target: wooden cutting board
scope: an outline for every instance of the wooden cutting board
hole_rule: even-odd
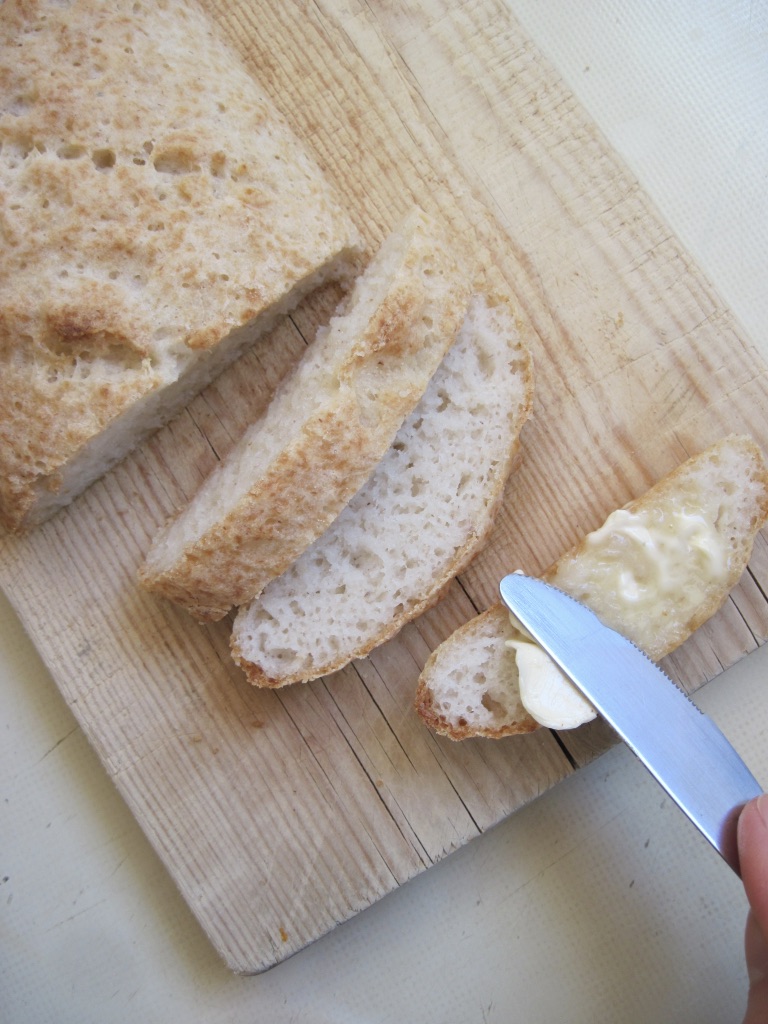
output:
[[[252,691],[228,658],[228,622],[204,627],[136,590],[134,574],[157,525],[186,498],[253,417],[336,299],[332,292],[316,296],[190,406],[187,411],[62,514],[27,538],[2,541],[0,580],[97,753],[215,946],[233,971],[254,973],[280,961],[505,817],[603,750],[611,739],[600,724],[558,737],[547,731],[499,742],[450,743],[422,728],[410,707],[419,671],[429,653],[451,630],[496,599],[498,579],[514,567],[537,573],[587,530],[689,455],[730,431],[748,431],[768,451],[768,377],[754,347],[569,91],[500,1],[381,3],[323,0],[314,4],[210,1],[211,14],[346,195],[351,211],[372,248],[414,200],[482,243],[514,289],[532,333],[537,388],[534,416],[524,432],[523,465],[511,481],[491,542],[438,606],[369,658],[312,685],[271,692]],[[768,547],[760,536],[748,573],[720,614],[667,663],[668,670],[691,691],[764,641],[768,632]]]

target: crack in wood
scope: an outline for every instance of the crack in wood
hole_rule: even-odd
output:
[[[348,736],[340,728],[339,733],[347,744],[353,756],[368,780],[373,791],[384,808],[404,840],[425,866],[433,863],[433,859],[420,840],[412,825],[406,812],[391,789],[387,790],[401,815],[403,822],[407,823],[410,834],[406,834],[400,822],[385,798],[381,787],[371,773]],[[351,734],[357,736],[356,731],[336,699],[330,687],[323,679],[323,684],[331,701],[348,728]],[[361,683],[376,707],[383,720],[389,725],[361,676],[357,673]]]

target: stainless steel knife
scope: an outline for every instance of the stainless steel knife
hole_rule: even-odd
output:
[[[517,573],[505,577],[500,584],[501,598],[524,627],[628,745],[737,874],[739,873],[735,825],[743,805],[763,790],[724,735],[648,657],[621,634],[603,625],[589,608],[544,581]]]

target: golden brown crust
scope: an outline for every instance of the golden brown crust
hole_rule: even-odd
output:
[[[303,678],[276,679],[270,676],[263,671],[260,666],[250,661],[242,644],[233,636],[230,642],[230,648],[232,657],[235,662],[242,670],[248,683],[259,688],[276,689],[289,684],[310,681]]]
[[[194,357],[217,346],[222,337],[276,303],[301,281],[355,241],[355,232],[332,191],[263,94],[194,3],[116,0],[108,5],[79,0],[66,6],[43,0],[8,0],[0,6],[0,233],[4,247],[0,278],[0,522],[19,530],[44,490],[53,486],[82,448],[143,396],[168,385]]]
[[[267,467],[259,469],[238,501],[225,499],[231,467],[223,464],[206,484],[206,502],[214,489],[222,495],[211,516],[205,515],[205,528],[193,541],[180,545],[171,522],[158,539],[174,548],[172,564],[159,563],[152,550],[138,578],[144,587],[185,607],[197,620],[221,619],[233,605],[243,605],[257,596],[270,580],[281,574],[331,523],[381,460],[403,421],[417,403],[462,322],[470,292],[472,268],[456,256],[457,246],[442,228],[418,212],[408,222],[408,246],[392,282],[335,371],[330,392],[293,434],[287,425],[281,448]],[[316,378],[330,372],[320,365],[315,376],[299,366],[297,376],[305,395],[302,405],[310,409],[321,385]],[[245,458],[246,449],[260,447],[258,423],[230,454],[230,463]],[[196,499],[180,518],[203,517]],[[330,349],[325,356],[332,363],[335,352]],[[314,342],[306,354],[312,363]],[[341,345],[349,331],[340,330]]]

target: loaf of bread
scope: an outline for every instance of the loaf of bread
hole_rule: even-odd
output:
[[[260,598],[239,610],[232,634],[232,653],[252,683],[263,686],[279,686],[325,675],[370,652],[434,602],[447,582],[462,569],[486,540],[518,449],[520,429],[530,410],[532,386],[531,364],[525,334],[510,298],[501,285],[487,283],[472,298],[460,333],[424,394],[372,476],[323,535],[279,578],[267,586]]]
[[[286,569],[333,521],[385,454],[407,415],[412,411],[459,330],[469,301],[473,272],[472,261],[458,257],[459,246],[446,230],[417,209],[390,235],[358,281],[341,311],[319,333],[294,371],[280,387],[262,419],[252,425],[179,516],[169,522],[154,541],[139,577],[145,588],[180,604],[199,620],[221,619],[233,605],[245,605]]]
[[[768,471],[761,452],[750,438],[732,434],[681,465],[642,496],[617,512],[546,571],[542,577],[589,606],[605,624],[624,634],[655,661],[672,651],[720,608],[746,568],[756,535],[768,517]],[[437,732],[458,740],[476,736],[495,738],[531,731],[539,727],[521,700],[515,649],[511,644],[522,639],[501,602],[460,628],[434,651],[421,674],[416,695],[416,710],[427,725]]]
[[[13,532],[38,523],[70,500],[183,405],[247,345],[325,279],[349,273],[359,250],[358,236],[339,198],[272,104],[192,0],[71,0],[6,0],[0,6],[0,231],[4,251],[0,268],[0,523]]]

